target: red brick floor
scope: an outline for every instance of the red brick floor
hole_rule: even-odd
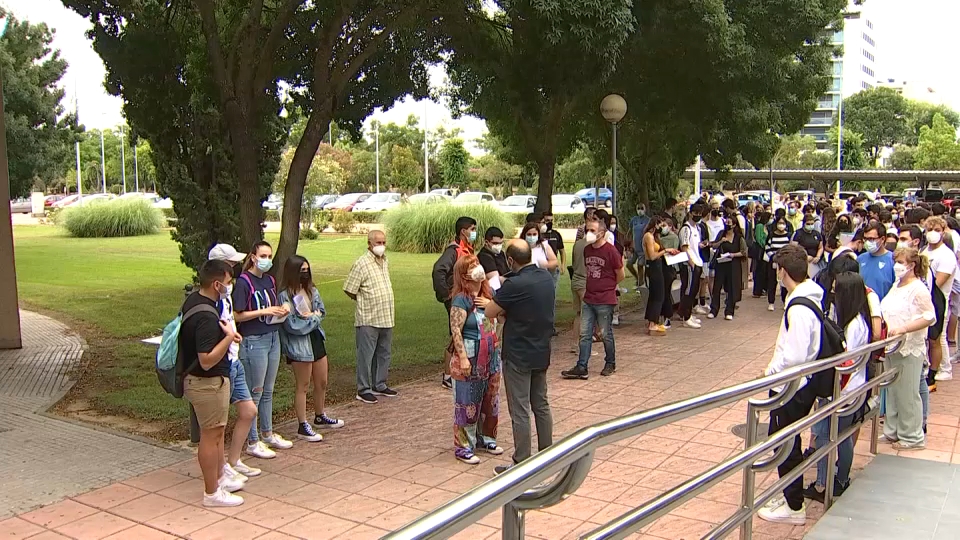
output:
[[[348,423],[342,430],[327,432],[324,443],[299,443],[273,460],[248,460],[265,471],[246,485],[244,506],[228,509],[206,509],[200,506],[202,487],[195,459],[152,472],[0,522],[0,538],[155,539],[180,537],[198,539],[377,538],[490,478],[495,465],[507,463],[513,444],[504,400],[499,441],[508,453],[469,467],[452,457],[451,396],[432,380],[400,387],[402,397],[372,406],[350,403],[333,410]],[[628,314],[617,332],[618,370],[612,377],[562,382],[558,373],[574,363],[572,335],[557,339],[549,384],[557,438],[589,424],[720,388],[755,377],[769,359],[782,312],[767,313],[763,302],[747,298],[742,302],[735,321],[705,320],[703,330],[672,329],[666,337],[644,336],[639,314]],[[743,444],[729,429],[746,420],[743,403],[719,409],[600,449],[590,475],[575,495],[554,507],[527,513],[527,537],[554,540],[576,537],[735,453]],[[740,478],[737,474],[636,534],[635,538],[674,540],[698,538],[733,513],[740,499]],[[928,450],[903,454],[911,458],[960,463],[960,386],[947,381],[932,398]],[[810,503],[805,527],[768,524],[755,519],[754,539],[799,539],[823,512],[820,504]],[[475,540],[499,536],[499,510],[455,537]],[[854,464],[854,475],[869,462],[868,437],[861,437]],[[590,361],[594,374],[602,367],[602,351]],[[763,488],[775,482],[775,472],[760,478]],[[292,438],[293,425],[279,430]]]

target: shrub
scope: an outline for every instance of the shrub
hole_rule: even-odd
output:
[[[299,231],[299,240],[315,240],[319,237],[319,233],[315,230],[311,228],[301,227]]]
[[[554,229],[576,228],[582,223],[583,216],[580,212],[575,214],[554,214]],[[509,215],[513,218],[515,226],[520,227],[525,226],[526,213],[513,213]]]
[[[336,211],[332,214],[331,225],[336,232],[341,233],[351,233],[356,222],[356,220],[352,212]]]
[[[316,213],[315,219],[313,224],[315,229],[318,233],[322,233],[327,227],[330,224],[331,218],[330,212],[320,211]]]
[[[477,246],[482,245],[484,231],[491,226],[499,227],[509,239],[516,235],[516,228],[512,218],[495,207],[488,205],[457,206],[449,205],[422,205],[412,204],[402,206],[386,213],[385,218],[388,245],[391,250],[396,251],[418,253],[439,253],[453,238],[455,221],[462,216],[470,216],[477,220]]]
[[[276,222],[281,220],[280,213],[279,211],[270,209],[271,210],[265,210],[265,216],[264,220],[271,222]]]
[[[367,212],[361,211],[359,212],[352,212],[353,215],[357,223],[365,224],[376,223],[381,223],[385,212]]]
[[[156,209],[147,201],[139,199],[121,199],[117,200],[71,207],[63,213],[62,222],[71,235],[78,237],[94,238],[136,236],[157,233],[165,223],[165,219],[160,211]]]

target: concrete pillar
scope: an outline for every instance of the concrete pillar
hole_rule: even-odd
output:
[[[18,349],[22,347],[22,341],[18,302],[18,297],[10,205],[10,189],[3,105],[4,100],[0,99],[0,349]],[[0,96],[2,96],[2,74],[0,74]]]

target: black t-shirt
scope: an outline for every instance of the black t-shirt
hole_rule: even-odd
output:
[[[559,232],[553,229],[548,229],[546,233],[543,234],[544,238],[548,240],[550,246],[554,253],[559,257],[559,253],[564,250],[564,245],[563,240]]]
[[[808,253],[806,254],[811,257],[816,257],[817,253],[822,242],[822,237],[820,233],[816,231],[809,232],[802,228],[797,230],[793,237],[793,240]]]
[[[529,264],[505,281],[493,300],[505,311],[506,317],[503,334],[502,357],[504,362],[510,362],[523,369],[545,369],[550,365],[551,341],[554,329],[554,316],[552,307],[555,300],[555,290],[552,276],[548,271]]]
[[[477,256],[480,263],[486,273],[497,271],[501,277],[507,274],[509,270],[507,267],[506,257],[502,252],[499,254],[495,254],[485,246],[478,252]]]
[[[209,353],[225,336],[219,324],[219,318],[217,314],[206,312],[198,312],[185,321],[181,327],[179,335],[179,347],[182,352],[184,362],[188,367],[194,364],[198,358],[198,353]],[[230,361],[225,353],[223,358],[209,370],[204,370],[198,363],[194,369],[188,371],[188,374],[200,377],[230,377]],[[198,292],[194,292],[184,302],[181,313],[185,314],[194,307],[203,304],[207,304],[217,310],[217,303],[205,297]]]

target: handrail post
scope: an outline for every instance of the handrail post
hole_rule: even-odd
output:
[[[741,504],[744,509],[749,510],[752,516],[755,503],[755,486],[756,474],[753,467],[748,466],[743,469],[742,496]],[[748,402],[747,407],[746,432],[745,434],[744,451],[746,451],[756,444],[758,429],[759,415],[753,403]],[[752,540],[752,519],[742,522],[740,530],[740,536],[741,540]]]
[[[839,451],[838,446],[835,450],[831,450],[827,455],[826,473],[825,482],[825,495],[824,504],[825,510],[829,510],[833,503],[835,475],[836,457]],[[832,413],[829,417],[829,436],[828,443],[831,447],[838,440],[839,410]],[[834,376],[832,396],[832,402],[836,402],[840,398],[841,392],[841,379],[842,375],[839,371],[835,371]]]
[[[517,507],[513,502],[505,504],[502,508],[502,540],[523,540],[525,535],[525,512]]]

